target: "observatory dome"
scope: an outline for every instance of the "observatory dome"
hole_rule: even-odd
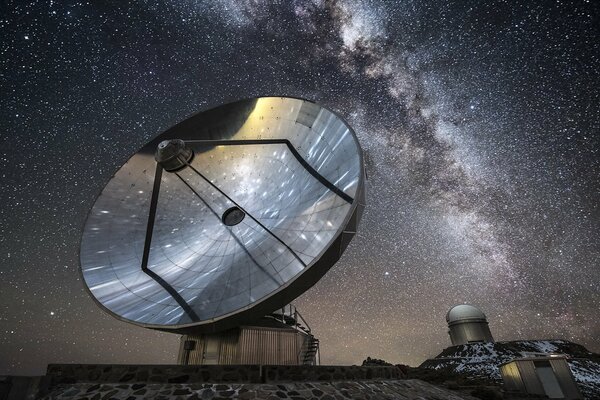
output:
[[[447,312],[446,316],[446,320],[448,324],[455,323],[460,321],[473,320],[487,320],[485,314],[479,309],[471,305],[466,304],[462,304],[453,307]]]
[[[448,324],[448,332],[453,346],[471,343],[484,342],[492,342],[494,341],[489,328],[487,319],[484,313],[476,307],[466,304],[463,304],[452,307],[446,314],[446,320]]]

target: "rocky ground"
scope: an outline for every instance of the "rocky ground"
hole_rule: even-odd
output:
[[[105,384],[81,384],[61,385],[54,387],[52,391],[41,399],[46,400],[64,400],[69,399],[92,400],[115,399],[135,400],[142,399],[185,400],[216,399],[253,399],[276,400],[286,399],[299,400],[311,399],[318,400],[344,400],[348,399],[363,400],[413,399],[428,400],[475,400],[472,397],[457,393],[417,380],[389,380],[385,381],[337,382],[312,382],[268,384]]]

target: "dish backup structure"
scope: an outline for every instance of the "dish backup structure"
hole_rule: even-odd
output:
[[[300,99],[267,97],[239,101],[196,114],[156,137],[131,157],[108,182],[90,211],[83,232],[80,251],[81,271],[90,295],[102,309],[120,320],[143,327],[182,335],[178,359],[180,364],[317,364],[319,359],[319,344],[305,320],[290,302],[314,285],[338,260],[355,234],[364,207],[365,175],[361,149],[352,129],[336,114],[312,102]]]
[[[452,307],[446,314],[446,319],[448,326],[448,332],[453,346],[471,343],[484,342],[494,342],[488,323],[487,318],[481,310],[473,306],[466,304],[463,304]]]

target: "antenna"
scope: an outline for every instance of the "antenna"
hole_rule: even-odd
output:
[[[144,327],[181,333],[219,331],[256,319],[283,307],[315,284],[337,261],[354,235],[364,206],[364,169],[360,146],[352,129],[336,114],[310,101],[290,98],[263,97],[239,101],[196,114],[156,137],[131,157],[114,175],[99,195],[88,216],[81,241],[81,271],[91,295],[103,309],[119,319]]]

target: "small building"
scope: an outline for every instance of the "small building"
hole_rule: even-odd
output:
[[[500,370],[507,395],[513,394],[526,395],[544,395],[551,399],[583,399],[565,357],[561,356],[551,356],[549,357],[537,357],[516,359],[500,365]]]
[[[309,326],[293,306],[288,305],[283,310],[264,317],[254,323],[215,333],[208,333],[186,334],[181,337],[178,361],[180,365],[227,365],[238,364],[303,365],[316,365],[320,364],[319,355],[319,340],[312,334]]]
[[[446,320],[448,324],[448,332],[453,346],[471,343],[484,342],[494,342],[492,335],[489,328],[487,319],[484,313],[476,307],[466,304],[461,304],[450,309],[446,315]]]

